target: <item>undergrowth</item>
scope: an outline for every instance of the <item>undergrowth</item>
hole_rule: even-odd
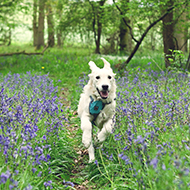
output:
[[[107,138],[102,147],[96,149],[96,159],[94,163],[88,164],[88,155],[83,146],[81,140],[82,132],[80,128],[80,122],[77,117],[76,112],[79,96],[88,79],[89,67],[87,63],[92,59],[100,68],[103,64],[100,57],[80,50],[72,51],[64,49],[50,49],[42,56],[29,56],[21,55],[9,57],[0,57],[0,68],[2,73],[0,77],[0,113],[1,127],[0,131],[1,157],[0,173],[1,177],[0,189],[76,189],[80,187],[88,189],[164,189],[188,189],[189,185],[190,147],[189,140],[190,136],[189,119],[189,92],[190,79],[188,73],[164,70],[162,56],[157,54],[135,57],[133,62],[128,65],[125,72],[119,73],[116,67],[126,58],[104,56],[111,64],[117,76],[117,98],[116,121],[113,133]],[[93,130],[95,136],[96,128]]]

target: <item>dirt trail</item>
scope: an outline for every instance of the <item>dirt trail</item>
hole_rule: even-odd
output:
[[[75,158],[74,159],[75,166],[73,170],[71,172],[71,179],[74,179],[71,181],[75,182],[75,179],[82,176],[81,172],[85,169],[87,163],[88,153],[87,149],[84,149],[84,148],[81,141],[81,145],[80,146],[78,140],[79,138],[77,133],[79,129],[78,123],[76,122],[78,118],[77,111],[75,110],[71,110],[69,109],[72,102],[68,101],[67,96],[69,95],[69,91],[67,88],[63,88],[60,92],[59,94],[60,100],[63,105],[65,109],[65,110],[69,110],[66,116],[67,117],[69,121],[66,127],[67,127],[68,131],[68,134],[72,140],[76,142],[72,143],[76,146],[73,147],[76,152],[78,156]],[[84,181],[80,184],[73,183],[75,184],[74,188],[77,190],[87,190],[96,188],[88,185],[89,181],[84,179]]]

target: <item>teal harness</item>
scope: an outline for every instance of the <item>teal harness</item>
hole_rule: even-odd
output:
[[[94,125],[97,125],[94,123],[97,117],[101,111],[102,110],[103,110],[106,104],[111,104],[111,102],[107,103],[103,103],[101,100],[93,101],[95,100],[91,97],[93,96],[90,96],[91,100],[89,104],[89,110],[90,114],[94,116],[94,118],[92,122],[90,122]]]

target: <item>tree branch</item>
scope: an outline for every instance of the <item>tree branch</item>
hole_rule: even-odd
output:
[[[9,56],[22,54],[27,55],[43,55],[45,51],[46,51],[49,46],[49,40],[47,44],[48,45],[46,45],[42,51],[43,52],[34,52],[28,53],[24,51],[26,50],[19,52],[4,53],[0,54],[0,56]]]
[[[166,13],[165,13],[160,17],[148,26],[144,32],[139,40],[138,42],[137,40],[137,43],[134,48],[130,55],[125,62],[120,65],[120,69],[124,69],[125,67],[130,61],[138,49],[144,38],[150,29],[155,25],[169,14],[174,8],[174,6],[169,8],[168,8]]]

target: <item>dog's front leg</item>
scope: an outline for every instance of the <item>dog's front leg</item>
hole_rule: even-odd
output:
[[[84,145],[88,150],[89,156],[89,162],[93,162],[91,161],[95,160],[94,151],[94,149],[92,141],[92,122],[91,124],[90,120],[88,116],[83,116],[81,119],[81,129],[83,130],[82,141]]]
[[[92,125],[90,121],[90,118],[89,117],[85,115],[86,116],[82,116],[81,119],[81,128],[83,132],[82,139],[82,141],[85,147],[88,148],[89,148],[89,147],[92,142]]]
[[[91,143],[88,149],[89,157],[89,163],[92,163],[95,159],[94,150],[93,143]]]
[[[105,140],[109,133],[110,134],[112,132],[113,126],[113,121],[114,120],[110,119],[108,121],[104,123],[102,130],[98,133],[98,142],[101,143]]]

